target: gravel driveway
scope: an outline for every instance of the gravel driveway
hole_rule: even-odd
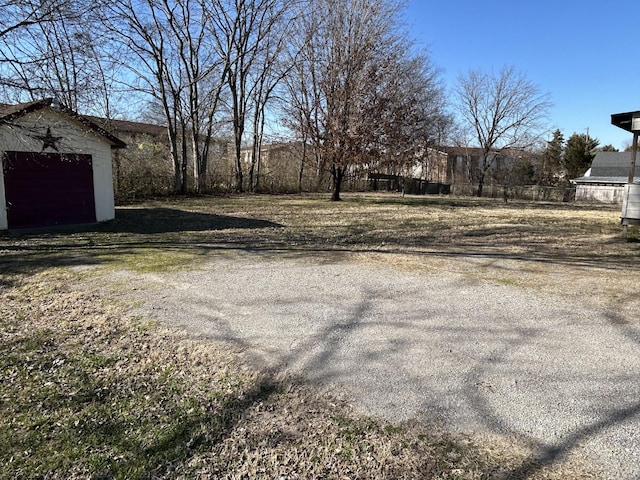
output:
[[[240,346],[252,362],[304,374],[309,380],[339,386],[362,412],[395,420],[417,418],[461,432],[504,435],[534,447],[543,462],[560,460],[565,454],[579,452],[607,473],[604,478],[640,479],[640,333],[637,323],[629,323],[621,313],[570,302],[554,296],[537,294],[531,289],[470,280],[461,275],[447,272],[419,274],[378,265],[351,263],[320,263],[291,259],[258,259],[246,257],[217,259],[198,270],[168,275],[144,275],[150,286],[144,308],[161,321],[182,326],[195,333]]]

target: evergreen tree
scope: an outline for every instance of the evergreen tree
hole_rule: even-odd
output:
[[[619,150],[612,145],[610,144],[608,144],[598,149],[599,151],[606,152],[618,152]]]
[[[586,171],[590,168],[592,161],[595,156],[595,150],[599,143],[598,139],[592,138],[585,134],[580,134],[574,133],[567,141],[564,154],[564,166],[567,180],[583,176]]]
[[[548,143],[540,158],[540,162],[536,170],[535,179],[538,185],[553,186],[557,185],[563,175],[564,136],[558,128],[553,133],[553,137]]]

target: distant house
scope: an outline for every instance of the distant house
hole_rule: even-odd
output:
[[[482,173],[484,154],[483,149],[475,147],[441,147],[442,151],[446,152],[448,158],[446,167],[447,183],[460,185],[477,183]],[[484,182],[487,186],[495,182],[500,185],[506,183],[517,182],[521,180],[515,178],[520,162],[527,157],[527,153],[518,149],[505,149],[491,154],[491,160],[485,174]]]
[[[161,125],[123,120],[89,117],[91,121],[125,141],[129,149],[115,153],[113,161],[116,199],[125,200],[140,197],[169,194],[174,188],[175,176],[167,127]],[[228,140],[216,137],[211,139],[208,153],[207,188],[228,183],[233,174],[233,164],[229,155]],[[188,184],[192,186],[194,182],[193,147],[188,138],[186,145],[189,164],[187,172]],[[181,139],[178,138],[179,149],[182,148]]]
[[[171,193],[174,185],[174,179],[167,128],[160,125],[122,120],[109,119],[98,117],[88,117],[95,123],[125,141],[129,147],[125,150],[116,152],[113,159],[113,168],[114,188],[116,201],[123,201],[141,197],[146,197],[156,195],[165,195]]]
[[[590,168],[583,177],[570,180],[576,187],[576,201],[591,201],[613,203],[621,203],[623,198],[624,186],[628,181],[628,177],[631,160],[631,152],[598,152],[595,157]],[[635,171],[636,183],[640,182],[640,164],[638,164]]]
[[[253,147],[246,147],[241,149],[241,159],[245,173],[248,173],[253,162],[254,185],[259,191],[280,192],[290,192],[297,191],[302,187],[311,188],[312,183],[305,169],[315,172],[313,168],[313,162],[310,158],[312,155],[310,146],[306,150],[302,142],[275,142],[261,145],[258,158],[253,159]],[[304,158],[306,164],[302,163]]]
[[[112,150],[126,147],[125,143],[90,120],[66,108],[58,106],[50,99],[16,105],[0,105],[0,230],[55,225],[90,223],[111,220],[115,215],[113,182],[112,177]]]
[[[482,155],[482,150],[474,147],[442,147],[442,150],[447,153],[447,169],[448,183],[460,184],[469,183],[475,183]]]
[[[416,162],[412,165],[410,173],[412,178],[424,180],[430,183],[447,184],[451,184],[451,177],[448,165],[448,154],[438,149],[428,147]]]
[[[413,162],[405,165],[384,165],[367,174],[368,188],[375,190],[400,191],[411,194],[436,194],[441,193],[450,194],[450,178],[448,166],[448,155],[443,150],[427,147],[416,154]]]

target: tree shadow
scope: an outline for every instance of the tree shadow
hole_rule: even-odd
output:
[[[219,389],[214,382],[209,395],[198,408],[193,408],[195,398],[189,397],[188,388],[184,395],[179,394],[181,377],[171,372],[157,378],[147,371],[143,379],[138,378],[135,387],[117,388],[129,381],[124,372],[114,378],[100,374],[106,363],[111,369],[118,359],[104,359],[99,355],[68,355],[64,341],[51,340],[51,332],[39,330],[34,334],[0,342],[3,350],[15,353],[4,358],[1,367],[20,372],[15,392],[38,389],[38,393],[29,397],[11,397],[12,407],[9,411],[28,425],[37,424],[28,431],[18,429],[13,439],[0,439],[0,446],[8,446],[7,451],[0,452],[0,459],[7,460],[7,454],[18,458],[0,470],[8,478],[17,478],[21,469],[34,474],[38,471],[30,458],[21,458],[22,452],[30,448],[47,452],[52,444],[56,450],[46,467],[48,476],[67,477],[70,462],[82,472],[74,477],[109,478],[174,478],[175,471],[184,467],[193,456],[215,450],[232,434],[247,412],[254,406],[268,401],[281,387],[276,380],[264,375],[259,375],[240,388]],[[41,393],[38,378],[44,372],[49,385],[46,393]],[[139,418],[130,413],[141,407],[155,412]],[[67,422],[42,421],[40,415],[48,419],[66,418]],[[42,462],[46,453],[34,456]],[[110,335],[116,337],[123,333],[115,330]],[[61,360],[64,367],[51,367]],[[171,399],[168,403],[163,396],[167,393]]]
[[[266,220],[257,219],[188,211],[169,208],[118,208],[115,220],[98,226],[97,232],[146,234],[173,233],[191,231],[197,232],[236,229],[252,229],[281,228],[282,225]]]
[[[543,445],[540,449],[540,453],[528,459],[520,466],[505,475],[505,479],[514,480],[534,478],[537,473],[544,468],[564,459],[577,447],[585,441],[606,430],[614,426],[640,416],[640,403],[636,403],[625,408],[611,409],[604,417],[599,420],[578,428],[566,436],[558,443]]]
[[[189,211],[170,208],[117,208],[115,220],[97,224],[54,226],[14,230],[0,234],[0,286],[13,284],[11,277],[20,274],[31,274],[53,267],[76,267],[106,263],[106,255],[116,255],[131,252],[136,249],[155,248],[164,248],[184,251],[207,250],[214,248],[224,248],[224,245],[212,246],[205,232],[244,231],[269,230],[283,228],[280,224],[266,220]],[[230,245],[236,249],[250,247],[234,241],[234,237],[230,237]]]
[[[492,351],[477,361],[475,365],[466,375],[464,381],[464,389],[466,400],[487,428],[492,432],[513,437],[522,442],[530,448],[532,453],[513,468],[496,478],[507,480],[523,480],[537,478],[543,469],[560,464],[587,442],[617,426],[640,417],[640,402],[620,404],[600,413],[591,421],[582,422],[560,436],[557,441],[543,440],[536,438],[530,433],[526,433],[509,425],[507,417],[503,417],[500,411],[494,409],[488,396],[478,387],[484,384],[483,379],[489,376],[495,365],[515,361],[509,358],[514,352],[527,346],[540,332],[532,328],[517,328],[513,330],[514,337],[509,339],[500,339],[502,345],[498,351]],[[637,343],[637,335],[630,334],[626,329],[622,334]],[[615,324],[611,315],[605,314],[608,320]]]
[[[235,229],[247,229],[278,228],[282,225],[266,220],[190,211],[178,209],[161,207],[136,208],[123,207],[117,208],[115,219],[103,223],[91,224],[49,226],[12,230],[11,234],[15,237],[44,236],[51,235],[86,233],[127,233],[147,235],[151,234],[174,233],[192,231],[196,232]]]
[[[343,355],[358,355],[353,376],[370,377],[369,363],[384,362],[392,366],[397,377],[405,375],[403,363],[394,363],[394,353],[412,348],[407,341],[384,332],[388,328],[404,330],[414,328],[410,321],[405,325],[393,318],[376,318],[375,301],[385,294],[384,290],[363,288],[348,307],[340,311],[330,310],[331,314],[302,338],[280,347],[275,361],[272,365],[263,354],[256,355],[256,364],[269,364],[276,372],[294,367],[303,371],[305,380],[323,385],[340,384],[348,385],[350,376],[343,368]],[[505,473],[496,478],[522,479],[537,478],[546,467],[559,464],[583,445],[613,428],[619,428],[622,423],[634,420],[640,415],[640,403],[612,404],[609,410],[604,409],[594,418],[584,417],[555,440],[540,440],[520,429],[512,426],[504,411],[494,409],[484,387],[494,390],[484,382],[500,364],[510,363],[510,367],[521,369],[517,376],[527,376],[526,368],[513,357],[514,352],[524,349],[545,332],[536,326],[515,326],[507,330],[499,329],[495,336],[495,347],[474,360],[460,385],[462,394],[457,399],[465,401],[490,432],[516,439],[529,447],[532,453]],[[212,337],[220,341],[230,342],[246,351],[256,346],[242,336],[242,326],[234,322],[235,315],[225,318],[214,313],[220,306],[214,303],[213,309],[207,309],[207,299],[203,296],[189,297],[189,318],[200,314],[197,324],[214,323],[216,332]],[[426,403],[429,414],[423,420],[428,424],[432,418],[435,424],[441,411],[448,408],[441,398],[427,390],[420,390],[420,394],[430,399]],[[357,340],[364,330],[373,328],[380,329],[380,336],[386,341],[363,346]],[[292,303],[281,312],[285,317],[297,304],[304,305],[319,299],[290,293],[286,297],[286,301]],[[384,384],[388,379],[382,378],[376,397],[394,383]],[[590,382],[587,376],[579,376],[574,381]],[[445,325],[441,328],[458,332],[458,327]],[[256,296],[255,307],[261,305],[264,298]],[[474,337],[469,328],[464,327],[463,334]],[[407,374],[407,382],[422,381]],[[276,349],[276,345],[270,344],[264,349]],[[630,336],[631,340],[638,342],[637,337]],[[283,329],[294,328],[292,323]],[[254,304],[242,302],[245,307]],[[313,323],[317,320],[303,319]]]

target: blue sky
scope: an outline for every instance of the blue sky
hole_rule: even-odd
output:
[[[631,141],[631,134],[611,125],[610,114],[640,110],[640,19],[637,14],[637,0],[622,0],[615,2],[588,0],[541,0],[530,2],[496,0],[407,0],[406,15],[410,33],[418,46],[427,47],[435,64],[444,70],[443,78],[450,89],[460,74],[472,69],[498,70],[504,65],[512,66],[540,88],[541,92],[548,92],[554,105],[550,113],[550,128],[560,128],[566,139],[573,133],[587,133],[599,139],[600,145],[611,144],[620,149]]]

